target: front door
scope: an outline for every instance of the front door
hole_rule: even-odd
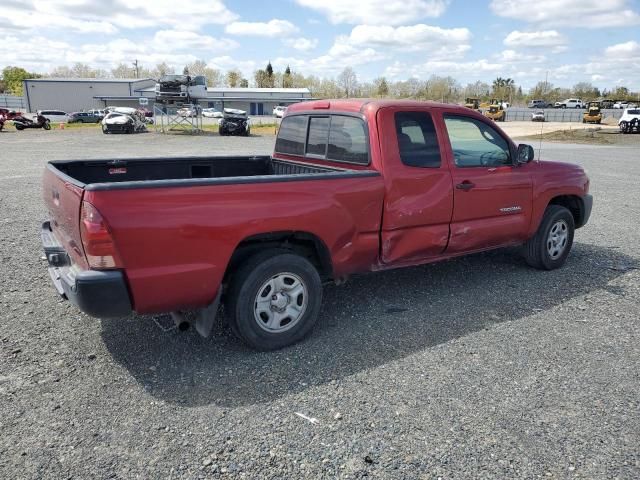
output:
[[[452,253],[466,252],[525,241],[531,216],[532,201],[531,164],[521,165],[514,164],[512,151],[508,142],[500,133],[487,122],[469,116],[444,114],[444,120],[450,147],[448,155],[452,165],[452,176],[454,191],[454,206],[451,224],[451,233],[447,252]]]
[[[399,107],[388,107],[378,111],[378,131],[384,162],[386,189],[381,237],[381,260],[387,266],[417,263],[441,255],[446,248],[449,236],[449,226],[453,205],[453,196],[450,169],[439,145],[443,143],[442,133],[436,130],[431,111],[416,108],[412,110]]]

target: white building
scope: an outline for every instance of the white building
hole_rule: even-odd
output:
[[[23,89],[28,111],[33,112],[38,110],[55,109],[70,112],[101,108],[108,106],[121,106],[138,107],[140,96],[149,99],[146,108],[153,110],[155,94],[155,80],[147,78],[143,79],[110,79],[42,78],[25,80]],[[198,101],[203,108],[212,107],[222,110],[224,108],[236,108],[245,110],[251,115],[271,115],[275,106],[284,105],[311,100],[311,92],[306,88],[222,88],[215,87],[207,89],[207,98]]]

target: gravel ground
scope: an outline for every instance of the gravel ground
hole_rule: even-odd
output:
[[[40,175],[48,159],[229,153],[269,153],[274,137],[168,137],[156,135],[110,136],[81,131],[0,133],[1,310],[0,351],[0,478],[236,478],[259,479],[326,478],[532,478],[640,478],[640,274],[640,208],[640,156],[638,147],[605,147],[544,144],[541,156],[580,163],[589,170],[595,202],[591,223],[577,232],[574,249],[565,268],[548,273],[528,269],[513,248],[433,265],[356,277],[342,287],[326,286],[323,312],[311,339],[276,353],[257,353],[244,347],[219,323],[212,339],[168,329],[166,317],[100,321],[87,317],[56,296],[41,258],[38,228],[46,216],[41,200]],[[296,413],[318,420],[313,424]]]

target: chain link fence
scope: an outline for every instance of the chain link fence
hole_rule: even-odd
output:
[[[0,95],[0,108],[4,108],[12,110],[22,110],[26,109],[26,103],[23,97],[14,96],[8,95]]]
[[[541,109],[515,108],[507,108],[505,121],[531,121],[531,114],[537,111],[543,110],[545,114],[545,121],[550,122],[582,122],[584,113],[588,111],[585,109]],[[624,110],[620,109],[602,109],[603,120],[610,117],[618,119],[622,116]]]

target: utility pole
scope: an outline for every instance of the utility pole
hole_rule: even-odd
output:
[[[135,61],[131,63],[134,66],[135,70],[135,74],[136,78],[139,78],[139,72],[138,61],[136,58]]]

